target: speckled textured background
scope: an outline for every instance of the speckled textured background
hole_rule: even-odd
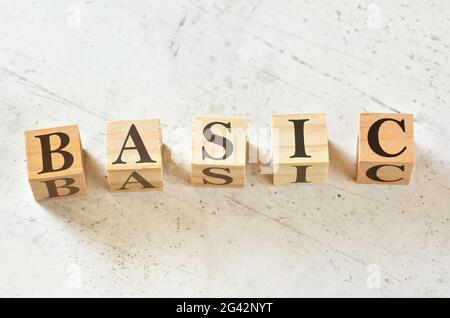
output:
[[[0,194],[0,296],[450,296],[450,195],[449,164],[450,1],[430,1],[302,1],[259,0],[245,1],[3,1],[0,12]],[[247,187],[238,190],[193,188],[189,184],[189,170],[191,117],[202,114],[247,116],[251,127],[268,129],[271,113],[306,112],[328,112],[331,165],[328,185],[273,187],[268,176],[259,174],[259,164],[248,164]],[[85,197],[35,203],[27,182],[22,131],[64,124],[79,123],[87,158],[89,194]],[[161,117],[163,133],[165,165],[165,192],[117,194],[107,193],[105,175],[105,122],[115,119]],[[363,111],[380,112],[406,112],[415,113],[416,163],[411,186],[358,185],[354,182],[358,113]],[[258,147],[254,139],[249,147]]]

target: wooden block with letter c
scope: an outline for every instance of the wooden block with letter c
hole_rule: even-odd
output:
[[[377,113],[361,113],[359,122],[358,156],[357,183],[380,184],[401,184],[405,185],[410,183],[414,162],[414,141],[413,114]]]
[[[192,154],[191,169],[191,184],[197,186],[228,187],[240,187],[244,186],[245,182],[247,147],[247,121],[245,118],[231,117],[204,117],[198,116],[193,118]]]

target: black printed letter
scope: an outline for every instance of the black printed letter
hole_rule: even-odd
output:
[[[294,166],[297,170],[297,177],[295,182],[292,183],[311,183],[308,181],[306,181],[306,171],[308,167],[311,167],[311,165],[307,165],[309,166]]]
[[[119,190],[130,190],[125,187],[129,184],[136,184],[138,183],[142,185],[142,189],[152,188],[156,188],[143,177],[135,171],[133,171],[131,175],[128,178],[123,185]],[[136,180],[136,182],[130,182],[131,177],[132,178]]]
[[[45,183],[49,194],[49,198],[60,197],[69,196],[75,194],[79,192],[79,188],[72,186],[71,185],[75,183],[75,179],[71,178],[63,178],[59,179],[46,181],[41,182]],[[61,195],[58,193],[58,189],[68,189],[70,192],[64,195]],[[56,182],[61,180],[65,182],[65,184],[60,186],[56,186]]]
[[[140,161],[135,162],[138,163],[153,163],[157,162],[153,160],[152,159],[147,151],[147,150],[134,124],[130,126],[130,128],[129,132],[126,138],[118,158],[113,164],[127,164],[121,160],[122,155],[124,150],[129,150],[136,149],[138,152],[140,156]],[[133,141],[135,146],[131,147],[126,147],[127,142],[130,136]]]
[[[221,186],[230,184],[233,182],[233,178],[227,175],[212,172],[211,170],[214,169],[222,170],[227,172],[230,173],[230,169],[228,168],[215,167],[211,167],[203,170],[202,172],[207,176],[224,180],[224,182],[222,183],[214,183],[210,182],[205,179],[203,179],[204,184],[218,185],[222,185]]]
[[[213,157],[209,155],[204,147],[202,147],[202,159],[209,158],[215,160],[224,160],[228,158],[232,154],[233,150],[233,145],[230,140],[222,136],[216,135],[211,132],[211,127],[216,124],[222,125],[227,128],[227,130],[231,132],[231,123],[215,122],[211,122],[205,126],[203,133],[207,140],[221,146],[225,149],[225,153],[223,157]]]
[[[295,153],[289,158],[293,158],[304,157],[308,158],[312,157],[306,154],[304,139],[304,125],[306,121],[309,121],[309,119],[302,119],[300,120],[290,120],[288,121],[293,122],[294,126],[295,136]]]
[[[403,178],[401,178],[394,180],[384,180],[378,177],[377,173],[380,168],[387,167],[395,167],[401,170],[402,171],[404,171],[404,165],[399,166],[393,165],[378,165],[373,167],[372,167],[367,170],[366,175],[368,178],[378,182],[395,182],[403,180]]]
[[[382,149],[379,139],[379,131],[383,123],[388,121],[392,121],[398,124],[401,128],[404,133],[405,131],[405,121],[403,120],[399,121],[394,119],[389,118],[385,118],[377,121],[371,126],[368,132],[368,142],[371,149],[377,154],[384,157],[396,157],[402,154],[407,148],[406,146],[399,152],[394,154],[388,153]]]
[[[63,150],[70,143],[70,139],[68,135],[61,132],[47,134],[36,136],[34,137],[40,139],[41,145],[41,149],[43,164],[43,170],[37,174],[41,174],[51,172],[55,172],[65,170],[70,168],[74,162],[74,158],[72,154],[68,152]],[[59,153],[64,158],[64,162],[61,168],[54,168],[52,162],[52,153]],[[60,145],[57,149],[53,150],[51,149],[50,136],[54,136],[59,136],[60,141]]]

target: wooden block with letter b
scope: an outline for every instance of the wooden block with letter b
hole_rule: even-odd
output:
[[[80,138],[79,130],[77,125],[68,125],[59,127],[27,131],[24,133],[26,150],[28,177],[34,197],[38,201],[50,198],[65,197],[86,194],[86,182],[84,164],[84,155]]]
[[[327,118],[325,113],[304,113],[302,114],[274,114],[272,117],[272,137],[273,159],[273,181],[274,185],[282,185],[298,183],[324,183],[327,179],[329,163],[327,128]]]
[[[161,190],[163,186],[162,142],[160,123],[159,119],[145,119],[143,120],[125,120],[109,122],[107,125],[107,172],[110,191],[115,192],[128,191]]]
[[[191,179],[192,185],[201,186],[236,187],[243,187],[245,182],[247,147],[247,121],[245,118],[229,117],[193,117],[193,124],[191,174]]]
[[[375,113],[361,113],[359,120],[358,159],[357,183],[400,184],[409,184],[413,170],[414,158],[414,139],[413,118],[413,114]]]

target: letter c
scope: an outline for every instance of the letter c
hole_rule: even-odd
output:
[[[377,174],[379,169],[383,167],[395,167],[399,169],[404,172],[405,165],[398,166],[396,165],[377,165],[370,168],[366,171],[366,176],[370,179],[379,182],[397,182],[403,180],[403,177],[395,180],[385,180],[380,178]]]
[[[404,133],[405,131],[405,123],[404,119],[400,120],[401,121],[390,118],[383,118],[373,123],[368,132],[368,143],[371,149],[377,154],[383,157],[387,157],[389,158],[396,157],[402,154],[407,148],[406,145],[402,150],[398,152],[393,154],[387,152],[381,147],[379,137],[379,131],[382,125],[386,122],[391,121],[397,123],[401,128]]]

